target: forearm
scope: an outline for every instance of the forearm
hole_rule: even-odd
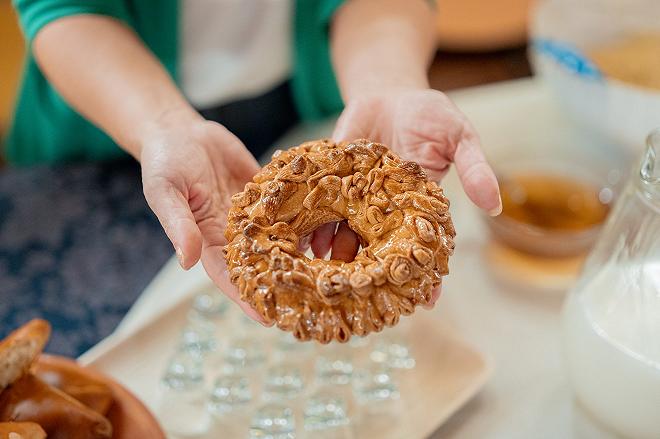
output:
[[[142,43],[133,31],[120,22],[108,17],[89,15],[80,15],[60,19],[44,27],[37,35],[33,43],[33,48],[36,59],[44,73],[57,90],[71,106],[111,136],[116,143],[139,160],[142,138],[162,119],[192,120],[198,116],[182,95],[164,68]]]
[[[434,41],[433,12],[430,6],[423,0],[349,0],[336,14],[333,20],[331,32],[332,60],[344,102],[366,95],[375,94],[391,88],[428,88],[427,69],[435,46]]]

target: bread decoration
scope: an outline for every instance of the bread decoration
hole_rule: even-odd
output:
[[[245,190],[233,196],[225,235],[228,241],[224,251],[232,282],[237,285],[242,299],[251,305],[265,321],[293,334],[300,340],[314,339],[322,343],[345,342],[353,335],[363,336],[397,324],[401,315],[411,315],[417,305],[429,304],[433,290],[448,272],[448,260],[453,251],[455,232],[449,212],[449,202],[438,185],[428,179],[422,167],[414,162],[402,160],[384,145],[362,139],[351,142],[313,141],[274,154],[271,161],[245,186]],[[343,220],[358,234],[362,248],[352,262],[308,258],[298,250],[299,240],[323,224]]]

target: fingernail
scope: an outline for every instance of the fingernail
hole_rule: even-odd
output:
[[[175,247],[175,250],[178,261],[181,267],[185,270],[184,260],[184,256],[180,248],[179,247]]]
[[[502,204],[501,195],[499,198],[497,207],[488,211],[489,216],[497,216],[501,214],[502,212],[503,207]]]

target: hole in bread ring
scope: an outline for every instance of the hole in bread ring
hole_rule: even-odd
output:
[[[242,299],[248,302],[266,322],[293,333],[300,340],[314,339],[324,344],[333,341],[346,342],[353,334],[363,336],[397,324],[401,315],[412,314],[416,305],[428,303],[433,288],[438,286],[447,269],[448,260],[453,251],[454,228],[448,210],[449,203],[438,184],[428,181],[423,170],[418,164],[400,159],[384,145],[362,139],[351,142],[335,143],[329,140],[314,141],[274,154],[273,159],[246,186],[244,191],[234,195],[225,234],[228,241],[224,252],[232,282],[238,286]],[[344,220],[359,237],[363,247],[352,262],[308,258],[299,249],[305,246],[302,240],[321,225]]]

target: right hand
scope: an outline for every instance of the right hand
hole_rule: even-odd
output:
[[[146,130],[141,138],[140,153],[144,194],[149,205],[156,215],[174,247],[181,266],[187,270],[201,259],[207,273],[216,285],[251,317],[260,321],[259,315],[246,303],[240,300],[237,288],[230,282],[222,250],[226,242],[224,232],[232,195],[242,190],[259,169],[257,162],[240,140],[220,124],[205,120],[200,116],[189,111],[173,111],[162,116]]]

